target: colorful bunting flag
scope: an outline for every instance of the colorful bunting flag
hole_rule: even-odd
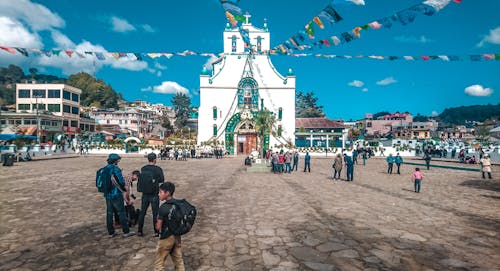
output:
[[[65,52],[68,56],[69,57],[71,58],[73,53],[73,51],[71,50],[65,50]]]
[[[14,47],[17,51],[26,57],[30,56],[29,55],[26,49],[17,47]]]
[[[4,50],[12,54],[16,54],[16,50],[13,48],[4,46],[0,46],[0,49]]]

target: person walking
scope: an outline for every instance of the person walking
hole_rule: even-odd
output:
[[[310,162],[311,158],[308,152],[306,152],[306,154],[304,158],[304,163],[305,163],[304,167],[304,171],[305,173],[307,168],[308,172],[312,171],[310,169]]]
[[[293,157],[293,163],[292,170],[293,170],[297,171],[298,167],[299,159],[299,153],[296,151],[295,150]]]
[[[488,179],[492,179],[492,175],[491,160],[489,154],[486,153],[480,161],[481,168],[482,174],[482,178],[485,179],[485,171],[488,175]]]
[[[156,165],[157,161],[157,157],[155,153],[151,153],[147,155],[148,164],[142,167],[140,177],[138,183],[138,191],[142,193],[141,206],[141,210],[139,218],[138,227],[138,236],[144,236],[143,229],[145,216],[148,208],[151,203],[153,218],[153,227],[155,230],[155,237],[159,237],[159,233],[155,227],[157,221],[159,204],[159,198],[158,194],[159,190],[159,184],[164,183],[164,175],[163,171],[160,167]]]
[[[392,174],[393,166],[394,162],[394,158],[391,153],[386,159],[388,165],[387,172],[388,174]]]
[[[344,153],[344,160],[346,168],[346,181],[353,181],[354,165],[352,158]]]
[[[403,158],[401,157],[399,153],[397,153],[395,159],[394,158],[397,168],[397,174],[400,174],[400,167],[403,162]]]
[[[117,166],[121,159],[119,155],[114,153],[110,153],[107,159],[108,166],[106,166],[109,171],[112,183],[112,187],[110,191],[104,194],[106,201],[106,222],[108,233],[110,238],[117,236],[113,224],[113,208],[117,211],[119,218],[124,237],[128,237],[134,235],[135,233],[129,229],[128,223],[126,218],[123,193],[125,190],[125,181],[122,175],[121,169]]]
[[[419,193],[420,191],[421,186],[421,182],[423,178],[423,177],[422,173],[421,173],[419,168],[415,168],[415,172],[412,175],[412,180],[414,183],[414,189],[415,193]]]
[[[365,150],[363,150],[362,156],[363,162],[364,167],[366,165],[367,155],[367,151]]]
[[[176,271],[184,271],[185,269],[182,253],[181,244],[181,236],[176,236],[171,233],[168,228],[170,219],[169,216],[172,212],[174,198],[173,197],[175,190],[175,185],[170,182],[164,182],[159,188],[159,192],[158,196],[161,201],[166,201],[161,205],[156,225],[156,231],[161,232],[160,239],[158,240],[156,252],[155,266],[154,270],[159,271],[165,269],[165,262],[169,254],[171,257]]]
[[[340,181],[341,179],[341,172],[343,167],[343,163],[341,154],[339,152],[335,158],[334,160],[333,167],[334,170],[333,179],[336,180]]]
[[[292,155],[291,153],[287,151],[285,155],[285,173],[287,173],[291,174],[291,167]]]
[[[428,171],[430,167],[431,156],[429,152],[427,151],[426,151],[423,159],[424,159],[426,163],[426,167]]]

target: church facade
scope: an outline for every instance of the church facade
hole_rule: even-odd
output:
[[[245,44],[239,30],[227,24],[223,34],[224,54],[212,64],[212,71],[204,69],[200,76],[200,104],[198,114],[198,146],[206,143],[223,145],[226,151],[233,155],[242,154],[248,154],[262,146],[266,149],[295,143],[295,92],[296,78],[290,69],[285,77],[275,69],[268,54],[270,47],[270,34],[265,21],[262,29],[254,27],[249,21],[250,15],[246,14],[246,22],[240,27],[247,31],[252,47]],[[254,117],[264,108],[272,112],[276,119],[273,132],[265,136],[263,142],[260,142],[255,126]]]

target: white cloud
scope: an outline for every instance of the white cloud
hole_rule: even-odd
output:
[[[381,85],[383,86],[393,84],[397,82],[393,77],[390,77],[386,78],[380,81],[376,82],[377,85]]]
[[[203,66],[205,68],[210,71],[213,69],[212,63],[213,64],[216,60],[220,59],[218,57],[212,56],[208,59],[207,60]]]
[[[440,114],[436,111],[432,111],[431,114],[432,117],[435,117],[439,115]]]
[[[186,88],[180,85],[176,82],[170,81],[163,81],[161,85],[153,87],[153,92],[155,93],[168,94],[173,94],[182,93],[187,95],[190,96],[189,90]]]
[[[490,31],[489,35],[485,36],[477,45],[477,47],[481,47],[484,46],[485,43],[500,44],[500,26],[496,28],[491,30]]]
[[[110,19],[110,24],[111,22],[112,29],[114,32],[118,32],[122,33],[136,30],[136,28],[126,20],[115,16],[112,16]]]
[[[429,39],[424,36],[417,37],[411,36],[406,36],[402,35],[404,36],[400,36],[394,37],[395,42],[396,41],[406,43],[429,43],[434,42],[433,40]]]
[[[143,24],[142,26],[141,24],[141,27],[145,32],[154,33],[157,31],[151,26],[147,24]]]
[[[58,15],[54,13],[44,6],[40,4],[33,3],[28,0],[22,0],[10,1],[2,0],[0,3],[0,16],[4,16],[17,19],[25,23],[30,26],[32,30],[36,31],[45,30],[49,30],[53,28],[61,28],[65,26],[64,20]]]
[[[352,2],[356,5],[365,5],[365,4],[364,0],[346,0]]]
[[[152,87],[150,86],[147,87],[139,89],[144,92],[151,91],[152,91]]]
[[[368,90],[368,88],[363,88],[362,90],[363,92],[367,92]]]
[[[161,71],[157,71],[157,74],[156,72],[157,77],[161,77],[162,76],[162,72]]]
[[[472,85],[464,89],[464,91],[467,95],[472,96],[482,96],[480,97],[486,96],[490,96],[493,92],[493,90],[489,88],[484,88],[483,86],[479,85]]]
[[[59,48],[74,48],[75,46],[75,45],[67,36],[56,30],[52,30],[54,31],[51,31],[51,36],[52,38]]]
[[[359,88],[363,86],[364,84],[363,82],[358,80],[354,80],[354,81],[348,83],[349,86],[357,87]]]
[[[0,19],[0,44],[7,46],[15,47],[36,48],[41,46],[42,44],[40,37],[36,33],[32,33],[21,24],[20,22],[7,17],[1,16]]]
[[[167,67],[160,64],[161,63],[156,62],[154,65],[155,68],[160,70],[164,70],[168,68]]]

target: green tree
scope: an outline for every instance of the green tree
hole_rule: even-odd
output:
[[[37,69],[33,67],[31,68],[29,68],[29,72],[31,76],[31,79],[34,80],[35,80],[36,76],[38,72],[38,69]]]
[[[264,141],[265,135],[270,134],[273,132],[273,127],[276,122],[276,118],[274,114],[267,109],[266,108],[257,112],[259,113],[252,119],[255,123],[255,130],[257,131],[260,143],[259,154],[260,152],[263,158],[264,156],[263,149],[264,145]]]
[[[82,90],[80,101],[83,106],[95,105],[99,105],[100,108],[113,108],[118,109],[118,101],[121,97],[111,86],[106,84],[103,80],[98,80],[86,73],[80,72],[69,77],[66,83],[74,87],[78,88]]]
[[[297,91],[296,96],[296,118],[308,118],[325,117],[325,114],[323,112],[323,106],[317,105],[318,98],[314,96],[313,92],[304,93],[300,91]]]
[[[172,98],[171,102],[174,108],[175,116],[176,114],[175,126],[179,129],[180,129],[185,126],[186,126],[189,115],[191,111],[191,106],[190,108],[191,102],[190,97],[183,93],[178,93]]]
[[[490,128],[486,125],[477,125],[475,131],[476,140],[480,142],[480,143],[484,145],[489,143],[490,134],[489,133]]]

